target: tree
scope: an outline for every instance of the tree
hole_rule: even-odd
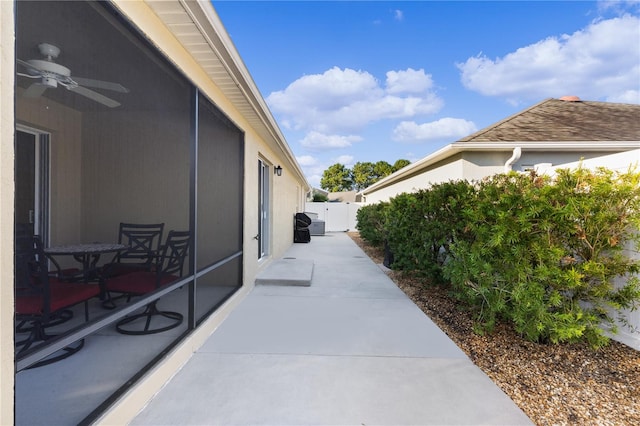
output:
[[[321,188],[333,192],[346,191],[353,190],[360,191],[375,183],[381,179],[402,168],[410,164],[410,161],[403,159],[399,159],[392,165],[385,161],[379,161],[375,163],[369,162],[358,162],[350,169],[343,165],[338,163],[331,166],[323,172],[323,176],[320,182]]]
[[[353,166],[352,173],[352,178],[355,190],[359,191],[363,189],[376,182],[376,178],[374,170],[374,164],[370,162],[358,162]]]
[[[348,191],[352,189],[353,184],[351,171],[342,164],[336,163],[324,171],[320,183],[322,189],[332,192]]]
[[[404,159],[399,159],[392,165],[393,172],[395,172],[412,163],[408,160]]]
[[[392,167],[388,162],[384,161],[379,161],[375,163],[373,171],[374,171],[374,182],[375,182],[391,174],[393,171]]]

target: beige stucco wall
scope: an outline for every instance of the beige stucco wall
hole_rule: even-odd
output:
[[[498,152],[463,152],[463,170],[461,179],[465,179],[470,181],[475,180],[479,180],[487,176],[503,172],[505,162],[511,157],[512,153],[506,151]]]
[[[273,257],[281,257],[285,250],[289,248],[293,242],[293,213],[300,212],[304,209],[303,197],[300,197],[301,187],[300,182],[293,178],[291,173],[287,173],[287,169],[284,169],[281,177],[273,175],[273,189],[274,195],[272,204],[273,208],[273,238],[272,251]]]
[[[142,223],[165,223],[165,230],[189,230],[189,126],[187,114],[178,114],[151,112],[126,113],[109,111],[95,116],[91,114],[85,117],[82,138],[85,142],[82,159],[83,166],[82,217],[83,241],[110,241],[116,239],[119,222]]]
[[[81,229],[78,225],[82,216],[81,206],[82,162],[82,146],[81,142],[82,116],[79,112],[42,97],[34,99],[28,99],[17,95],[16,100],[16,123],[50,133],[50,241],[52,245],[77,242],[82,240]]]
[[[0,424],[5,425],[13,424],[14,418],[13,402],[14,372],[13,309],[13,217],[14,193],[14,110],[13,104],[14,68],[14,9],[13,2],[0,1],[0,159]]]
[[[440,162],[434,164],[414,175],[388,186],[380,188],[373,192],[366,194],[365,204],[374,204],[383,201],[389,201],[389,199],[397,195],[405,192],[409,193],[428,188],[431,184],[446,181],[452,179],[462,179],[464,170],[464,162],[461,155],[459,154]]]
[[[301,188],[301,183],[271,149],[253,134],[245,134],[245,208],[244,237],[245,273],[249,267],[253,272],[250,279],[245,275],[246,284],[252,284],[258,271],[266,266],[272,259],[280,257],[293,244],[293,213],[300,211],[304,203],[304,194]],[[272,210],[271,221],[271,238],[270,255],[258,263],[258,241],[254,238],[258,233],[259,218],[258,213],[258,186],[259,182],[258,169],[258,160],[263,160],[271,169],[279,165],[284,168],[281,177],[270,172],[270,201]]]
[[[585,168],[592,169],[598,167],[604,167],[613,170],[624,172],[631,168],[640,171],[640,149],[637,149],[622,153],[605,154],[580,161],[574,161],[555,165],[549,172],[552,173],[553,170],[560,168],[566,168],[573,169],[581,166]]]
[[[551,152],[531,151],[523,150],[521,158],[513,164],[513,170],[522,171],[525,167],[543,163],[551,163],[552,166],[555,166],[578,161],[581,159],[587,160],[592,159],[596,159],[616,153],[613,151],[589,151],[585,149],[584,151],[576,152]]]

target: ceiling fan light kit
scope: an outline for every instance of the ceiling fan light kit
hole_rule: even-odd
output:
[[[120,84],[116,83],[79,77],[72,78],[70,69],[53,61],[59,56],[61,51],[58,47],[48,43],[40,43],[38,46],[39,51],[47,59],[30,59],[26,61],[17,59],[17,63],[26,68],[27,73],[17,73],[18,76],[30,78],[37,78],[41,81],[32,84],[24,93],[24,97],[38,97],[43,94],[46,89],[50,88],[55,89],[59,84],[76,93],[108,107],[113,108],[121,105],[120,103],[86,87],[90,87],[115,91],[121,93],[127,93],[130,91]]]
[[[50,61],[54,58],[58,57],[60,53],[60,49],[58,47],[48,43],[41,43],[37,46],[42,55],[44,56]]]

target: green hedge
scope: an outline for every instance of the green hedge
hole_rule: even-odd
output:
[[[498,321],[509,321],[520,334],[532,341],[559,343],[585,340],[595,347],[608,343],[602,327],[609,327],[615,331],[614,313],[624,308],[634,308],[640,299],[640,284],[636,275],[640,269],[640,260],[629,257],[624,246],[638,247],[640,223],[640,174],[633,171],[617,173],[603,169],[593,171],[579,169],[574,171],[560,170],[555,178],[514,173],[497,175],[477,183],[462,181],[439,184],[416,193],[399,195],[383,206],[365,206],[369,211],[358,215],[358,230],[375,229],[374,236],[362,237],[379,244],[386,238],[394,255],[394,269],[410,270],[440,281],[446,279],[456,297],[467,304],[477,315],[476,331],[490,331]],[[625,276],[624,285],[614,286],[614,279]]]
[[[394,269],[410,270],[423,274],[435,281],[442,281],[442,267],[449,254],[450,244],[456,239],[461,238],[465,227],[461,216],[462,208],[470,203],[475,191],[473,187],[464,181],[437,184],[426,190],[422,190],[416,193],[399,195],[391,200],[386,223],[389,246],[394,256]]]
[[[367,205],[360,207],[357,212],[356,217],[357,221],[356,228],[359,232],[361,237],[370,244],[377,247],[382,246],[386,240],[385,227],[384,229],[386,218],[385,213],[390,203],[382,203]]]

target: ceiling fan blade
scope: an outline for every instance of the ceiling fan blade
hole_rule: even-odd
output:
[[[23,94],[24,97],[31,98],[36,98],[42,95],[44,92],[49,86],[44,85],[40,83],[33,83],[27,88]]]
[[[25,77],[33,79],[40,79],[43,78],[39,75],[24,74],[24,73],[17,72],[16,75],[23,77]]]
[[[122,93],[128,93],[130,90],[120,84],[111,82],[73,76],[72,79],[78,83],[79,85],[83,86],[114,91]]]
[[[70,88],[67,89],[86,97],[106,106],[112,108],[117,107],[121,105],[120,103],[101,94],[81,86]]]
[[[31,64],[27,62],[16,58],[16,62],[26,68],[30,70],[32,70],[36,72],[36,73],[40,73],[42,71]]]

